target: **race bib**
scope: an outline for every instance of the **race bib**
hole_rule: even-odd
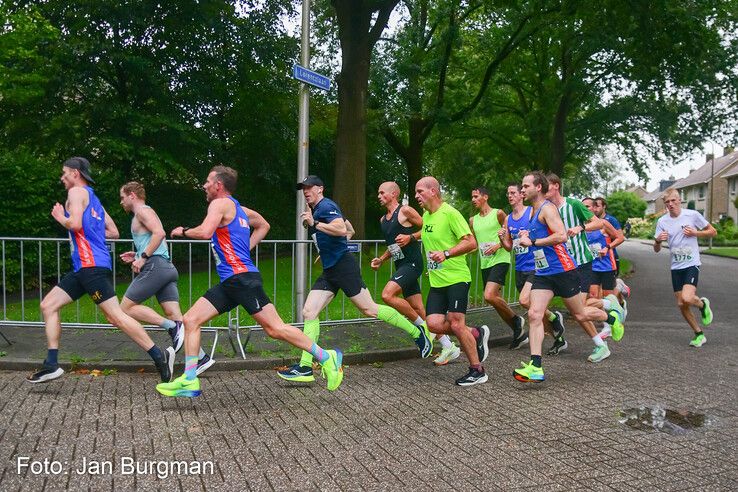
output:
[[[573,255],[574,249],[572,238],[570,238],[566,241],[566,245],[568,252],[571,254],[569,255]]]
[[[439,263],[435,261],[430,258],[430,252],[426,253],[427,261],[427,270],[438,270],[442,268],[443,267],[442,263]]]
[[[549,268],[549,264],[547,260],[543,249],[538,249],[533,252],[534,256],[535,270],[543,270]]]
[[[592,253],[595,257],[599,256],[599,253],[602,248],[603,247],[599,244],[601,243],[592,243],[594,244],[590,244],[590,249]]]
[[[683,247],[679,248],[675,248],[671,250],[672,257],[672,261],[676,263],[681,262],[687,262],[693,260],[693,253],[692,248],[688,247]]]
[[[485,251],[487,250],[491,247],[497,243],[490,242],[480,243],[480,252],[483,257],[490,257],[494,255],[494,253],[486,254]]]
[[[515,255],[520,255],[528,253],[529,249],[527,246],[520,246],[520,238],[516,238],[514,239],[513,240],[513,246],[512,250]]]
[[[388,246],[388,251],[390,252],[391,258],[394,261],[400,260],[405,258],[404,254],[401,248],[398,244],[394,243]]]

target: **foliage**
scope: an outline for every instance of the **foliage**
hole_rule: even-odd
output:
[[[627,219],[631,226],[631,237],[646,239],[653,239],[655,231],[655,224],[657,219],[651,218],[640,218],[635,217]]]
[[[607,211],[616,218],[623,225],[630,217],[643,217],[648,204],[632,192],[619,191],[611,194],[607,198]]]

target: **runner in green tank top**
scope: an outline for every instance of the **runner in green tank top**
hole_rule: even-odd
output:
[[[443,201],[438,180],[429,176],[420,179],[415,188],[415,196],[419,203],[425,210],[421,235],[431,287],[426,301],[427,325],[432,332],[441,335],[456,335],[469,361],[469,373],[456,380],[456,385],[469,386],[486,382],[488,378],[482,365],[489,352],[488,348],[489,330],[486,326],[472,328],[466,325],[466,313],[471,275],[465,259],[466,254],[475,250],[477,245],[466,221],[459,211]]]
[[[488,189],[484,187],[478,187],[472,190],[472,203],[479,213],[469,219],[469,225],[474,234],[477,241],[484,285],[484,297],[486,302],[491,305],[507,325],[514,331],[509,349],[517,349],[524,345],[528,342],[527,334],[523,329],[525,322],[524,318],[515,314],[501,295],[510,265],[510,252],[503,248],[499,236],[499,232],[506,219],[504,211],[490,207],[488,203],[489,195]]]

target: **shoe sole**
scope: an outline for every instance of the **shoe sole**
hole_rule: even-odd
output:
[[[541,379],[531,379],[517,373],[514,373],[514,377],[517,381],[527,383],[540,383],[544,381],[545,381],[545,376]]]
[[[171,397],[184,397],[193,398],[201,395],[201,390],[188,390],[184,389],[178,390],[164,390],[157,387],[157,391],[164,396]]]
[[[459,351],[455,352],[447,359],[445,361],[439,362],[434,361],[435,366],[443,366],[456,359],[460,356],[461,352],[461,350],[457,350]]]
[[[529,339],[526,335],[525,339],[521,340],[517,345],[512,345],[508,348],[511,350],[517,350],[526,345],[529,343]]]
[[[26,379],[28,383],[34,384],[46,382],[56,379],[60,378],[64,374],[64,370],[62,368],[58,368],[54,372],[45,375],[36,380]]]
[[[480,344],[482,348],[482,355],[480,358],[480,363],[485,361],[489,354],[489,349],[488,342],[490,334],[489,328],[485,325],[483,325],[484,330],[481,330],[480,326],[480,335],[483,337]]]
[[[485,374],[483,376],[472,382],[468,382],[458,383],[457,381],[456,385],[460,386],[465,387],[471,386],[484,383],[488,381],[488,376],[489,375]]]
[[[198,376],[214,365],[216,361],[215,360],[211,358],[209,361],[201,366],[198,366],[196,370],[196,375]]]
[[[290,376],[284,375],[278,372],[277,375],[282,379],[287,381],[296,382],[313,382],[316,380],[315,379],[314,375],[306,376]]]
[[[166,349],[167,355],[167,364],[169,372],[169,380],[165,382],[171,382],[173,378],[174,374],[173,368],[176,356],[176,352],[174,351],[173,347],[169,347]]]
[[[594,363],[599,363],[603,361],[608,358],[612,354],[607,354],[607,355],[597,360],[591,359],[593,358],[588,357],[587,361]]]
[[[179,352],[183,345],[184,341],[184,325],[180,324],[178,329],[173,340],[173,343],[176,339],[176,343],[174,347],[175,354]]]
[[[690,343],[689,346],[693,348],[699,348],[705,344],[706,343],[706,339],[704,339],[701,343],[697,344],[694,344]]]

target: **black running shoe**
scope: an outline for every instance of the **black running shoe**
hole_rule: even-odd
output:
[[[518,349],[527,344],[529,340],[527,332],[523,331],[517,336],[518,337],[514,336],[509,347],[510,350],[514,350]]]
[[[564,336],[565,330],[564,321],[562,313],[556,310],[554,313],[556,317],[552,322],[553,334],[554,338],[558,339]]]
[[[462,377],[456,380],[456,385],[463,386],[470,386],[483,383],[487,381],[488,377],[484,371],[485,370],[479,371],[470,367],[468,373]]]
[[[58,366],[54,367],[45,366],[45,364],[42,369],[30,375],[26,378],[27,382],[32,383],[38,383],[47,382],[58,378],[62,376],[65,371]]]
[[[175,353],[179,352],[184,342],[184,326],[182,321],[175,321],[175,327],[168,330],[168,332],[172,340],[172,344]]]
[[[480,363],[485,361],[488,356],[489,352],[488,342],[490,334],[489,328],[485,325],[481,325],[483,326],[478,327],[479,337],[476,341],[477,350]]]
[[[554,343],[551,347],[547,353],[547,355],[559,355],[560,353],[568,348],[568,344],[563,337],[559,337],[554,340]]]
[[[173,375],[173,367],[175,359],[175,352],[173,347],[168,347],[166,350],[162,351],[163,358],[161,361],[154,363],[160,375],[161,381],[165,383],[171,382]]]
[[[426,326],[419,326],[419,336],[414,340],[420,352],[422,358],[426,358],[430,356],[432,352],[433,346],[433,342],[430,338]]]

